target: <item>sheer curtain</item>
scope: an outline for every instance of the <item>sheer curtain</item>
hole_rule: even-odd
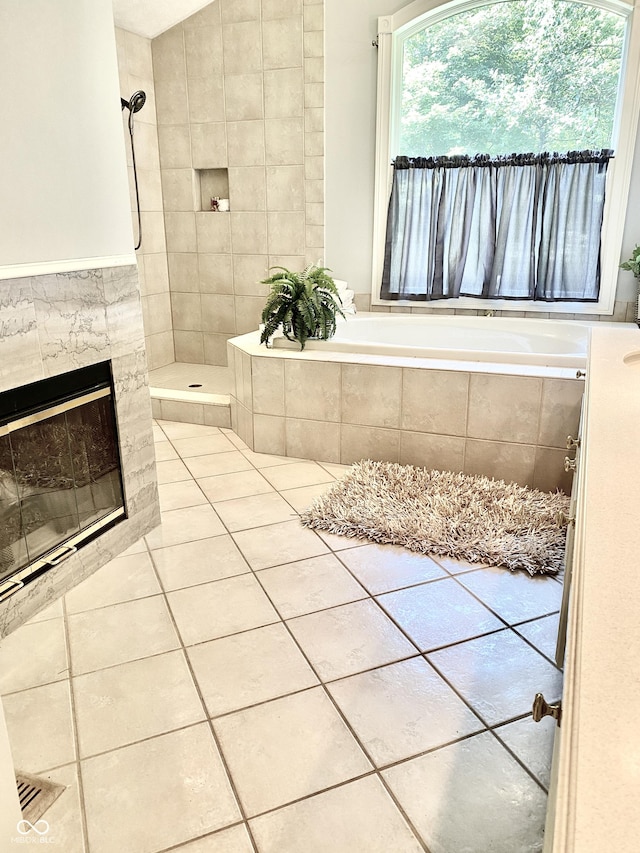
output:
[[[485,154],[474,157],[396,158],[393,183],[389,207],[381,299],[425,301],[465,296],[522,300],[595,302],[598,298],[600,278],[600,236],[604,206],[607,165],[614,152],[605,150],[492,158]]]

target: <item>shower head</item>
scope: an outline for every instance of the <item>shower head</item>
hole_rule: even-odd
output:
[[[126,108],[130,110],[130,113],[135,113],[142,109],[146,101],[146,92],[139,90],[134,92],[128,102],[121,97],[121,109],[123,110]]]

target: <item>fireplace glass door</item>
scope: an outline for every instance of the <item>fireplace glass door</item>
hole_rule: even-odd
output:
[[[96,530],[124,515],[123,496],[117,434],[111,386],[49,405],[46,409],[20,416],[0,427],[0,597],[9,579],[14,578],[14,584],[21,587],[26,567],[39,573],[75,551],[80,540],[88,538]]]

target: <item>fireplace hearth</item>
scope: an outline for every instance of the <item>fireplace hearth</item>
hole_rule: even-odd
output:
[[[76,552],[81,546],[126,517],[111,367],[110,362],[103,362],[0,394],[0,601],[10,596],[31,581]]]

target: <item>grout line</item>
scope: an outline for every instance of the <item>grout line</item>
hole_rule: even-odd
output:
[[[68,673],[71,719],[74,741],[75,757],[78,785],[78,795],[80,807],[80,817],[84,849],[88,853],[89,849],[88,827],[81,759],[78,726],[76,711],[76,704],[70,636],[69,628],[67,620],[67,613],[66,596],[62,596],[63,620],[68,668]]]

